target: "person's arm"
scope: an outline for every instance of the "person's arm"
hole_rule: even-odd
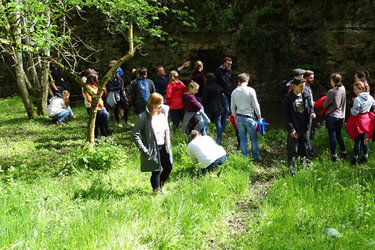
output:
[[[360,104],[358,97],[354,99],[353,106],[351,109],[351,113],[353,116],[357,116],[359,113],[361,105]]]
[[[314,109],[312,98],[311,94],[308,93],[310,92],[305,92],[307,96],[306,97],[305,101],[307,101],[308,109],[308,111],[309,117],[313,119],[317,117],[316,116]]]
[[[332,105],[335,99],[334,97],[335,97],[333,92],[331,91],[330,90],[327,94],[327,96],[323,104],[323,108],[326,109],[328,109],[330,105]]]
[[[231,112],[235,120],[236,120],[236,106],[234,98],[233,99],[234,95],[233,96],[234,91],[231,95],[231,105],[230,109],[231,107]]]
[[[252,101],[252,106],[254,107],[255,113],[257,116],[259,121],[260,119],[261,121],[261,113],[260,106],[258,102],[255,90],[252,90],[252,92],[253,92],[251,96],[252,98],[251,103]]]
[[[185,68],[188,67],[190,67],[191,62],[189,61],[185,61],[187,62],[184,62],[181,66],[177,67],[177,71],[179,72]]]
[[[152,93],[156,92],[155,86],[153,81],[149,79],[148,78],[149,82],[148,80],[150,89],[150,94],[152,94]]]
[[[193,150],[191,146],[188,145],[187,150],[189,156],[194,163],[197,163],[198,161],[197,157],[195,155]]]
[[[136,144],[136,145],[139,149],[141,151],[147,155],[149,154],[147,147],[143,144],[141,134],[142,132],[145,128],[146,118],[144,117],[139,116],[139,117],[132,131],[132,135]]]
[[[172,85],[169,83],[168,83],[166,91],[166,104],[169,106],[171,103],[172,89]]]
[[[287,95],[284,99],[284,117],[286,124],[286,126],[289,134],[290,132],[291,136],[295,138],[293,135],[294,135],[295,130],[291,120],[291,110],[290,100]]]

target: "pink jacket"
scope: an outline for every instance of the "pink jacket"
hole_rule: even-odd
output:
[[[182,81],[178,80],[177,82],[173,83],[169,82],[167,86],[166,93],[166,103],[170,108],[170,110],[174,110],[181,109],[183,108],[182,97],[182,96],[186,91],[186,87],[184,83]]]
[[[370,138],[372,137],[374,133],[375,123],[374,124],[375,113],[371,112],[367,112],[369,113],[358,114],[357,116],[350,115],[347,121],[346,128],[346,130],[350,138],[353,140],[360,134],[363,133],[368,132],[367,136],[365,137]]]

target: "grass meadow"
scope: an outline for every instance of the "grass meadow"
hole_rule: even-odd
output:
[[[0,249],[194,249],[354,249],[366,249],[375,248],[375,151],[374,144],[370,145],[369,164],[351,167],[347,161],[331,162],[328,150],[328,138],[325,127],[315,129],[312,143],[319,156],[313,159],[313,166],[307,169],[298,165],[296,177],[290,176],[286,161],[286,132],[282,130],[271,130],[263,137],[259,137],[260,153],[264,162],[254,163],[236,151],[236,142],[233,129],[229,129],[223,144],[228,154],[227,161],[216,171],[204,176],[199,175],[199,165],[192,163],[187,154],[186,147],[189,139],[178,130],[172,137],[174,168],[166,187],[168,193],[164,195],[154,195],[149,182],[150,173],[141,173],[139,166],[139,153],[131,138],[131,127],[117,128],[113,121],[109,124],[114,131],[113,136],[99,140],[94,148],[85,147],[87,115],[83,105],[72,106],[77,119],[58,127],[47,118],[27,119],[20,97],[9,97],[0,101],[3,110],[0,114]],[[352,142],[344,131],[348,154],[352,154]],[[214,127],[211,123],[207,131],[215,138]],[[133,114],[130,119],[133,123],[137,120]]]

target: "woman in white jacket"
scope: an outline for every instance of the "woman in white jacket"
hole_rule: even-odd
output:
[[[64,123],[65,119],[69,116],[73,118],[75,118],[75,117],[69,105],[69,98],[70,94],[69,91],[65,90],[63,92],[63,96],[61,97],[57,95],[53,97],[50,99],[50,103],[47,109],[47,115],[55,121],[57,125],[60,125]]]

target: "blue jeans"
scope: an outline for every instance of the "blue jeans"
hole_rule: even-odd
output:
[[[308,123],[307,138],[307,150],[310,151],[312,150],[311,141],[310,143],[310,138],[312,126],[312,118],[309,117],[308,119]]]
[[[364,140],[366,139],[367,133],[368,132],[360,134],[355,138],[354,143],[353,156],[356,157],[358,157],[360,149],[362,149],[363,153],[363,155],[367,156],[368,154],[369,146],[364,144]]]
[[[210,120],[215,123],[216,128],[217,132],[217,137],[216,141],[219,143],[221,143],[222,139],[222,131],[223,133],[221,121],[222,118],[222,114],[211,114],[213,115],[209,115]]]
[[[221,165],[225,162],[226,158],[226,155],[225,155],[221,157],[216,160],[207,167],[206,170],[211,171],[215,169],[217,169],[215,168],[219,165]]]
[[[247,147],[248,143],[248,135],[249,135],[251,143],[251,147],[252,155],[253,159],[258,160],[259,160],[258,143],[257,139],[256,122],[253,118],[250,118],[237,116],[237,127],[239,132],[240,142],[241,153],[246,157],[248,156],[248,151]]]
[[[221,121],[222,132],[226,131],[225,130],[227,118],[228,118],[231,112],[230,109],[230,96],[226,96],[225,94],[221,96],[221,103],[224,109],[224,113],[222,114]]]
[[[344,122],[344,118],[336,118],[329,115],[327,115],[326,118],[326,127],[328,131],[329,141],[331,153],[332,155],[336,155],[336,139],[342,152],[346,151],[344,142],[341,133],[342,127]]]
[[[66,108],[68,109],[65,109],[58,114],[52,117],[52,119],[57,121],[59,122],[63,122],[70,114],[71,116],[71,112],[72,112],[70,108]]]

